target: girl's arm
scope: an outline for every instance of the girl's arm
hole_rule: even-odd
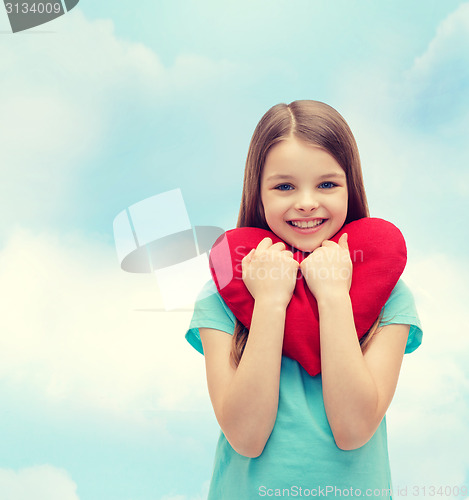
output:
[[[324,297],[318,301],[320,320],[322,379],[325,410],[337,445],[340,449],[349,450],[361,447],[372,437],[390,405],[397,383],[410,325],[393,324],[383,327],[372,339],[365,354],[361,351],[354,323],[349,293],[341,295]]]
[[[277,414],[281,360],[286,309],[295,286],[298,264],[282,243],[273,244],[269,237],[260,243],[255,251],[251,252],[243,261],[243,280],[255,300],[251,325],[244,352],[238,367],[234,367],[230,359],[232,335],[215,330],[199,328],[205,356],[208,389],[216,417],[223,432],[235,451],[245,456],[254,458],[261,454],[273,428]],[[277,272],[283,267],[289,272]]]
[[[409,325],[391,325],[383,327],[372,339],[365,354],[361,351],[355,327],[349,291],[351,282],[352,266],[348,253],[347,236],[343,234],[338,244],[327,241],[301,264],[302,270],[310,289],[318,302],[320,325],[322,380],[325,410],[337,445],[340,449],[349,450],[363,446],[374,434],[389,406],[395,391],[409,330]],[[319,266],[326,267],[321,273],[311,272]],[[308,279],[308,275],[324,276],[324,279]]]
[[[215,330],[199,329],[203,345],[205,357],[208,388],[213,407],[220,427],[233,448],[241,455],[254,458],[261,454],[273,428],[277,414],[280,372],[285,316],[285,307],[256,302],[254,307],[252,323],[247,342],[239,365],[236,369],[230,360],[232,335]]]

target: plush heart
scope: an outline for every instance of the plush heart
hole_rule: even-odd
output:
[[[362,337],[374,323],[402,273],[406,263],[406,247],[404,239],[399,229],[391,223],[379,218],[363,218],[345,225],[331,240],[337,242],[343,233],[348,232],[348,243],[353,266],[353,271],[350,295],[358,338]],[[216,241],[210,252],[210,267],[213,279],[220,294],[237,319],[249,329],[255,301],[242,280],[242,259],[251,249],[256,247],[263,238],[270,237],[274,243],[283,241],[272,232],[257,228],[244,227],[229,230]],[[283,354],[298,361],[309,374],[313,376],[321,372],[320,355],[319,318],[317,302],[309,290],[306,282],[299,269],[297,282],[286,313]],[[298,251],[293,256],[299,263],[309,255]]]

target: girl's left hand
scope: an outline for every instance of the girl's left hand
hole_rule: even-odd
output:
[[[348,295],[351,285],[353,265],[351,260],[347,241],[348,236],[345,232],[336,243],[329,240],[326,240],[304,260],[300,263],[300,268],[310,290],[317,300],[339,293],[346,292]]]

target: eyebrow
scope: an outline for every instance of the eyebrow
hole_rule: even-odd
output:
[[[288,180],[295,179],[295,177],[290,175],[282,174],[277,174],[271,176],[266,179],[267,181],[274,180]],[[341,173],[337,172],[335,173],[330,173],[319,176],[318,179],[321,180],[328,178],[345,178],[345,172]]]

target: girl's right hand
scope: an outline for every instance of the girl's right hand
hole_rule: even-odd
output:
[[[291,251],[286,250],[285,244],[281,242],[273,244],[271,238],[264,238],[255,249],[252,249],[242,260],[242,278],[244,283],[255,300],[265,299],[279,303],[286,307],[290,301],[295,287],[299,265],[297,261],[293,259],[293,255]]]

